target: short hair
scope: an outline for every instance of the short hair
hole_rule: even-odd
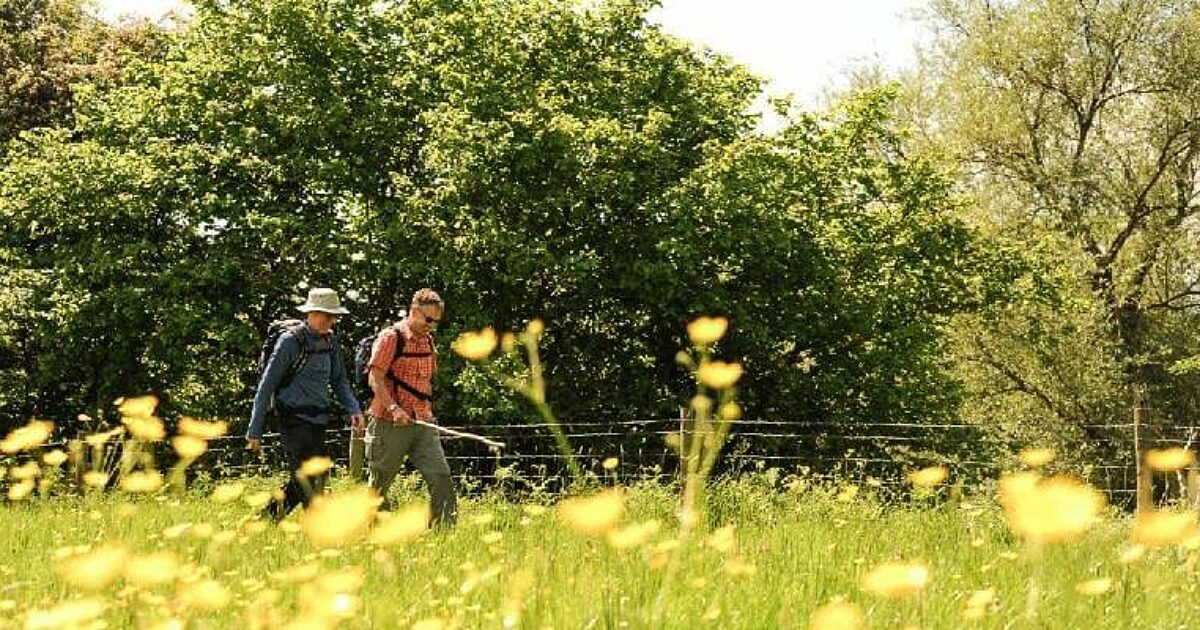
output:
[[[440,296],[433,289],[427,288],[422,288],[414,293],[411,304],[415,306],[430,305],[435,305],[439,307],[444,307],[444,302]]]

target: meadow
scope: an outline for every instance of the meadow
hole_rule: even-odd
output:
[[[155,445],[169,440],[154,395],[116,401],[122,425],[69,442],[65,451],[47,444],[55,423],[36,419],[0,440],[7,489],[0,548],[0,630],[4,628],[511,628],[1000,628],[1154,628],[1200,626],[1195,565],[1200,557],[1200,530],[1195,509],[1144,506],[1133,518],[1107,505],[1105,495],[1078,478],[1052,471],[1056,453],[1047,447],[1021,451],[1014,471],[971,488],[951,484],[955,472],[943,465],[910,470],[897,479],[829,477],[774,468],[714,477],[714,466],[740,414],[735,389],[742,367],[712,359],[708,347],[725,333],[725,319],[698,318],[688,329],[698,357],[682,356],[698,379],[689,426],[663,437],[680,462],[677,478],[623,478],[616,457],[585,471],[546,402],[537,351],[540,322],[502,339],[490,329],[461,336],[453,349],[470,360],[485,360],[497,347],[528,350],[529,378],[509,381],[535,405],[572,465],[566,491],[550,492],[534,480],[500,479],[489,485],[463,478],[457,527],[431,530],[424,490],[414,475],[393,487],[395,512],[379,512],[379,498],[341,469],[312,505],[276,524],[259,517],[282,479],[259,476],[214,478],[186,473],[208,452],[209,441],[228,434],[228,422],[179,418],[169,442],[177,461],[160,473]],[[1174,448],[1145,453],[1146,470],[1179,471],[1196,464],[1191,450]],[[302,480],[330,473],[335,462],[323,456],[302,463]],[[1194,472],[1187,487],[1200,486]]]
[[[973,499],[941,486],[901,503],[879,501],[870,485],[856,486],[770,471],[711,482],[704,522],[680,528],[678,486],[656,482],[621,485],[612,476],[574,500],[534,495],[518,501],[487,491],[473,493],[461,502],[459,525],[451,530],[424,531],[423,489],[412,476],[393,489],[401,510],[372,524],[357,517],[356,485],[338,477],[325,504],[272,526],[256,518],[257,508],[278,480],[260,478],[147,494],[92,492],[82,497],[33,498],[5,505],[0,550],[0,628],[227,628],[685,628],[960,628],[1138,628],[1193,627],[1200,623],[1193,515],[1185,538],[1139,537],[1129,517],[1107,510],[1076,536],[1034,538],[1014,535],[1013,515],[985,491]]]

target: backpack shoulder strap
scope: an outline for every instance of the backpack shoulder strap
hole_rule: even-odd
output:
[[[398,325],[390,327],[394,333],[396,340],[391,361],[389,364],[389,371],[391,370],[391,366],[394,366],[396,359],[402,355],[407,341],[405,336]]]
[[[296,340],[298,347],[297,356],[289,366],[287,371],[281,380],[279,388],[281,389],[287,386],[298,372],[303,368],[308,359],[309,352],[306,333],[303,325],[289,327],[286,331]]]

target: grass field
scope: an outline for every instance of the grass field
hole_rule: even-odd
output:
[[[84,497],[33,498],[4,505],[0,558],[0,627],[67,627],[72,618],[84,627],[122,627],[571,628],[789,628],[793,627],[950,628],[1155,628],[1200,626],[1196,552],[1178,544],[1149,550],[1129,543],[1129,519],[1109,513],[1074,540],[1034,546],[1012,534],[1004,513],[986,493],[977,500],[914,499],[911,504],[883,506],[863,487],[858,493],[769,472],[714,483],[708,496],[708,522],[681,536],[677,515],[679,489],[660,485],[627,486],[616,506],[582,505],[582,525],[547,499],[516,503],[486,493],[463,499],[457,528],[424,534],[392,528],[391,541],[351,528],[326,538],[312,536],[316,515],[295,514],[278,527],[255,520],[253,505],[277,480],[253,479],[220,490],[193,488],[186,494],[94,494]],[[401,504],[423,500],[423,489],[411,478],[395,489]],[[328,522],[334,530],[356,517],[347,503]],[[354,486],[344,479],[335,482],[333,496],[354,497]],[[609,535],[581,535],[590,526]]]

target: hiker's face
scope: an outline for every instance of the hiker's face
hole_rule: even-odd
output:
[[[440,323],[443,313],[442,307],[437,305],[426,304],[424,305],[413,305],[411,311],[412,312],[410,325],[410,329],[415,333],[421,334],[428,333]]]
[[[335,314],[326,313],[318,311],[313,311],[308,314],[307,321],[310,327],[317,334],[322,336],[330,333],[339,316]]]

